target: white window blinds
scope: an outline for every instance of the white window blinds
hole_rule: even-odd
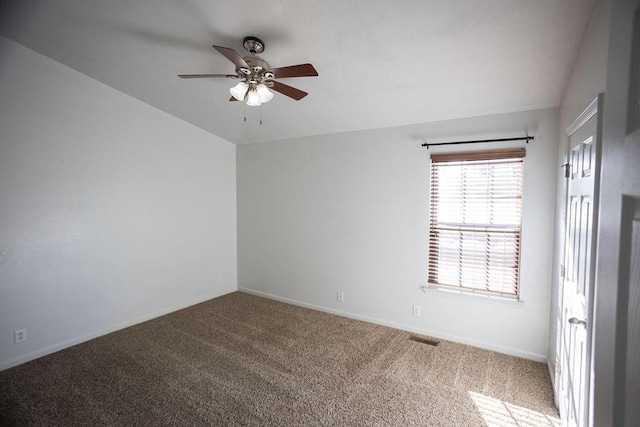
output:
[[[524,149],[519,150],[435,155],[431,156],[431,193],[430,210],[429,265],[428,282],[432,285],[469,291],[518,297],[519,293],[519,277],[522,193]]]

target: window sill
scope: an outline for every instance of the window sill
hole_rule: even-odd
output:
[[[450,296],[456,298],[464,298],[479,302],[482,302],[515,307],[524,306],[524,300],[512,297],[493,295],[489,295],[475,292],[445,288],[429,285],[422,285],[421,288],[424,293],[430,293],[445,296]]]

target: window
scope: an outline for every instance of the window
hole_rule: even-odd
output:
[[[519,273],[521,230],[521,202],[522,198],[524,149],[519,150],[431,155],[431,190],[428,283],[434,286],[473,292],[514,297],[519,297]]]

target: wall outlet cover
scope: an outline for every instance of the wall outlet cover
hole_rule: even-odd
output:
[[[20,329],[22,330],[18,330],[14,331],[14,343],[19,343],[27,340],[27,333],[26,329]]]

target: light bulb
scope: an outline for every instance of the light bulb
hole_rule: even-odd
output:
[[[259,106],[261,105],[261,101],[259,96],[256,90],[252,90],[248,92],[247,99],[247,105],[250,106]]]
[[[267,88],[267,86],[261,83],[256,87],[256,91],[258,95],[261,102],[261,103],[265,103],[269,101],[273,98],[274,94]]]
[[[233,97],[237,100],[239,101],[243,101],[247,92],[248,88],[248,86],[246,82],[242,81],[235,86],[231,88],[230,87],[230,92]]]

